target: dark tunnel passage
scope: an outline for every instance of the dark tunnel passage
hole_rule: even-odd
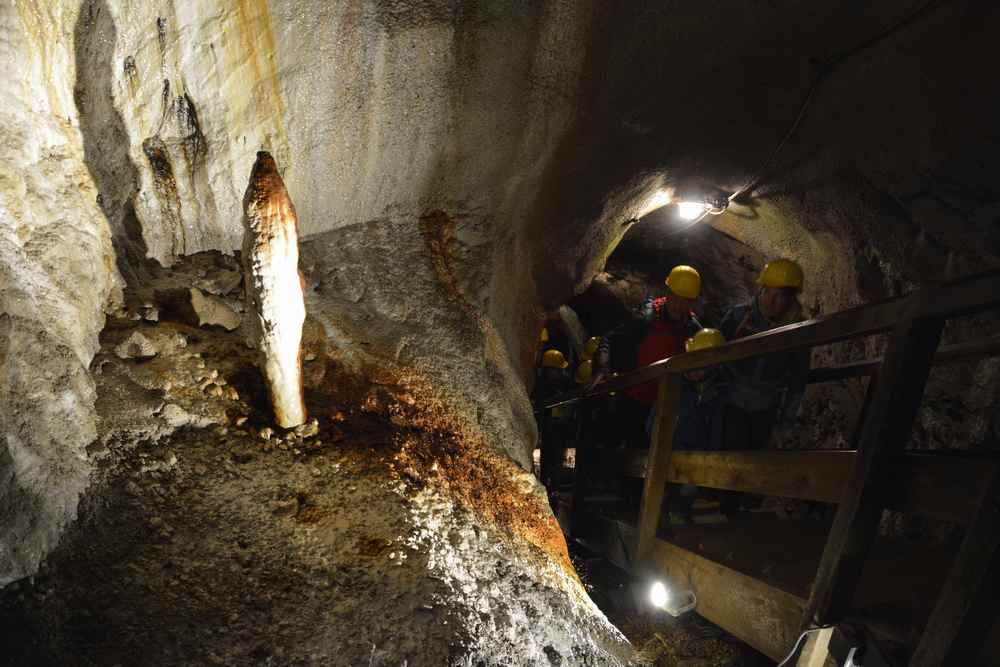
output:
[[[701,637],[701,648],[723,658],[732,639],[725,630],[704,621],[662,625],[670,616],[647,616],[659,604],[648,580],[623,578],[640,557],[638,542],[622,539],[622,529],[642,523],[643,477],[649,475],[656,408],[629,388],[603,393],[596,377],[625,375],[643,364],[631,356],[616,360],[616,345],[642,348],[657,335],[651,326],[638,336],[624,337],[620,331],[657,300],[676,296],[667,285],[677,265],[693,267],[701,276],[701,291],[689,306],[699,325],[685,329],[685,338],[701,327],[720,328],[732,336],[734,310],[745,321],[743,304],[758,304],[766,292],[768,262],[778,259],[767,246],[752,246],[732,238],[710,220],[694,223],[680,219],[676,205],[667,205],[634,222],[588,287],[546,321],[540,342],[534,398],[540,438],[534,465],[583,571],[592,576],[601,606],[624,626],[642,617],[647,625],[635,635],[664,634]],[[808,598],[838,510],[839,488],[826,496],[808,489],[805,477],[782,487],[782,472],[754,466],[753,460],[794,463],[793,452],[820,452],[814,463],[854,454],[877,387],[867,375],[843,373],[885,353],[892,339],[878,338],[863,348],[850,341],[814,349],[805,359],[802,393],[788,412],[767,415],[743,397],[741,383],[781,359],[773,354],[755,365],[709,366],[706,377],[685,373],[672,434],[671,474],[655,530],[658,539],[790,594]],[[936,600],[948,589],[949,558],[966,543],[967,528],[946,511],[918,511],[887,501],[890,508],[881,518],[863,580],[865,588],[854,601],[854,621],[868,629],[870,645],[889,664],[903,664],[911,658],[921,626],[931,617]],[[980,316],[954,318],[945,333],[942,364],[932,370],[908,452],[953,448],[940,428],[954,434],[959,422],[969,426],[966,409],[981,410],[968,437],[974,452],[997,452],[997,390],[994,384],[967,408],[945,397],[954,390],[969,395],[960,377],[974,367],[978,374],[993,366],[989,356],[996,353],[997,316],[988,312]],[[776,325],[824,316],[817,300],[802,304],[797,318]],[[694,584],[673,579],[661,596],[679,596]],[[745,647],[738,660],[767,664],[767,658]],[[601,362],[598,343],[611,337],[611,354]],[[986,366],[948,363],[949,358],[985,360]],[[993,649],[986,643],[977,658],[985,664]],[[547,363],[556,349],[567,368]],[[563,397],[570,402],[546,408]],[[729,450],[741,458],[727,462]],[[725,625],[723,612],[712,619]]]

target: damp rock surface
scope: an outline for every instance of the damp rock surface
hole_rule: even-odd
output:
[[[631,647],[589,599],[570,562],[563,537],[534,478],[505,457],[453,433],[431,427],[437,417],[394,397],[402,388],[351,375],[311,336],[305,344],[341,381],[332,393],[325,385],[307,385],[310,410],[317,418],[297,430],[272,427],[262,378],[239,334],[169,322],[139,325],[128,319],[121,326],[141,327],[149,339],[164,341],[161,354],[145,363],[119,359],[111,350],[131,329],[106,331],[94,365],[99,368],[97,404],[104,444],[96,477],[81,506],[80,516],[35,578],[17,583],[0,593],[0,632],[5,638],[5,664],[145,664],[460,665],[626,664]],[[200,395],[198,385],[206,381],[239,387],[246,400]],[[137,408],[124,420],[118,410],[126,400]],[[186,336],[186,346],[165,344],[180,335]]]

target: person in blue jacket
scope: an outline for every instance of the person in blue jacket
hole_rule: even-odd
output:
[[[765,447],[774,428],[795,418],[803,397],[809,371],[810,353],[809,349],[801,351],[780,352],[728,364],[733,376],[729,385],[724,417],[726,449],[760,449]],[[798,295],[803,286],[803,271],[797,263],[788,259],[777,259],[766,264],[758,279],[760,289],[750,302],[733,307],[724,315],[719,327],[727,341],[731,341],[805,320]]]

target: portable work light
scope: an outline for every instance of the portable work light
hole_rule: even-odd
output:
[[[662,581],[656,581],[650,586],[649,598],[651,605],[665,611],[671,615],[677,617],[695,608],[697,604],[697,598],[693,590],[672,591]]]

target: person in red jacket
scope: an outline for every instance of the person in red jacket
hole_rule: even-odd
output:
[[[703,328],[693,311],[701,289],[700,275],[693,267],[681,265],[673,268],[665,282],[670,293],[666,296],[647,300],[636,315],[603,337],[595,358],[596,376],[591,385],[595,384],[610,370],[624,372],[650,364],[685,351],[685,341]],[[657,382],[653,381],[625,389],[627,399],[624,412],[632,415],[628,420],[644,431],[647,417],[656,400],[658,389]]]

